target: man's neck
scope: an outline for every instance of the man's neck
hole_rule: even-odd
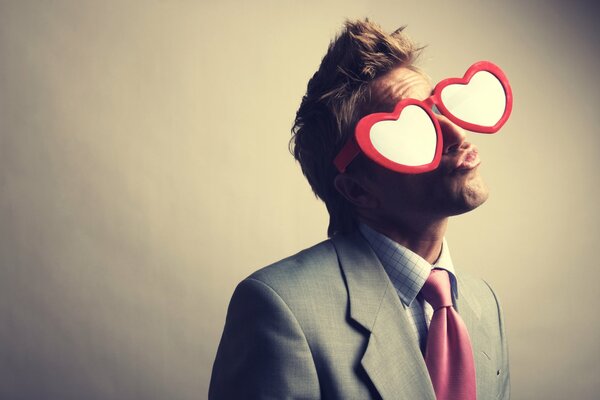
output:
[[[386,236],[417,254],[427,261],[432,264],[437,260],[441,252],[443,240],[447,226],[448,218],[444,218],[439,220],[409,224],[402,224],[396,223],[392,224],[361,218],[361,222],[366,224],[374,230]]]

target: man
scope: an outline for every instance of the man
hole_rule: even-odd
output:
[[[377,151],[358,146],[360,125],[403,107],[407,108],[431,96],[433,88],[427,78],[413,63],[419,50],[400,29],[388,35],[377,25],[367,20],[348,22],[330,46],[303,99],[293,129],[294,154],[316,195],[324,201],[330,215],[329,240],[254,273],[238,286],[230,303],[226,324],[213,369],[209,397],[213,399],[366,399],[370,398],[399,399],[509,399],[509,370],[502,314],[492,289],[484,282],[455,272],[444,237],[449,217],[472,210],[487,200],[488,192],[478,172],[480,159],[476,148],[466,140],[465,132],[447,116],[431,112],[426,104],[418,106],[432,119],[426,127],[438,133],[434,155],[424,171],[396,160],[384,168]],[[441,285],[447,304],[439,304],[427,293],[432,277],[444,277]]]

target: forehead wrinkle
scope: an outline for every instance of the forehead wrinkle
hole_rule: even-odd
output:
[[[431,81],[429,77],[418,71],[406,68],[402,68],[394,70],[378,79],[374,83],[375,92],[379,98],[378,103],[385,105],[389,108],[392,107],[399,101],[406,98],[413,98],[422,100],[430,96],[432,89]]]

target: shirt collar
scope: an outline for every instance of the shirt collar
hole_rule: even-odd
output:
[[[438,268],[443,269],[449,272],[453,296],[456,300],[458,296],[457,283],[455,275],[454,268],[447,243],[444,237],[443,242],[442,249],[437,261],[432,265],[420,256],[384,235],[376,231],[364,224],[359,224],[360,231],[372,248],[382,264],[397,292],[401,300],[406,306],[410,306],[420,291],[433,268]]]

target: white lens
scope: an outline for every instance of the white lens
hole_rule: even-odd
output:
[[[480,71],[473,75],[469,83],[465,85],[461,84],[455,84],[446,86],[441,93],[441,100],[450,113],[460,120],[473,124],[489,127],[493,126],[500,120],[504,113],[506,105],[506,94],[502,85],[496,76],[487,71]]]
[[[421,107],[414,105],[408,105],[402,110],[398,120],[379,121],[370,128],[370,138],[373,145],[380,154],[392,161],[407,166],[416,166],[425,165],[431,163],[435,155],[437,136],[435,126],[428,114]]]

